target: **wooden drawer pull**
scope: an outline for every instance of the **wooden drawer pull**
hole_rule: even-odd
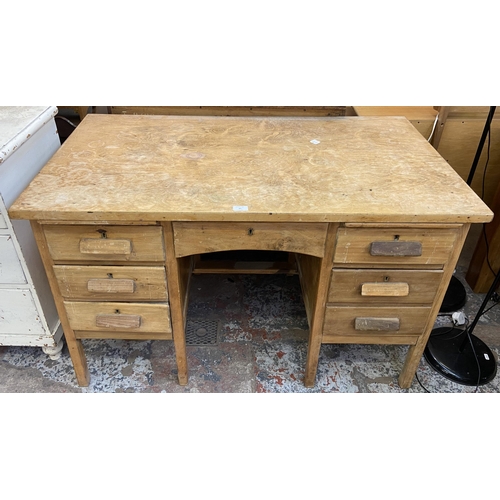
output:
[[[90,279],[87,284],[87,289],[89,292],[102,293],[131,293],[131,294],[135,292],[135,281],[131,279]]]
[[[106,255],[127,255],[131,254],[131,240],[125,240],[101,238],[93,238],[88,239],[80,239],[80,253],[87,254],[97,255],[101,254]]]
[[[373,256],[422,256],[422,244],[419,242],[394,240],[396,241],[387,241],[373,242],[371,243],[370,254]]]
[[[400,327],[400,322],[399,318],[387,318],[365,317],[356,317],[355,320],[355,330],[362,331],[398,331]]]
[[[364,296],[401,297],[409,295],[409,287],[408,283],[398,282],[385,282],[383,283],[366,283],[362,284],[361,289],[361,295]]]
[[[139,328],[141,325],[141,315],[129,315],[117,313],[115,314],[101,314],[96,316],[96,326],[104,328]]]

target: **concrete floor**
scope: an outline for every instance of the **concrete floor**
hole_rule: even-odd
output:
[[[0,393],[53,393],[70,392],[115,393],[121,392],[156,393],[200,392],[205,393],[282,393],[327,392],[392,393],[445,392],[450,393],[481,392],[500,393],[500,375],[480,387],[460,385],[450,381],[435,371],[422,359],[411,389],[402,390],[396,383],[408,346],[350,345],[322,345],[315,388],[305,388],[302,381],[306,357],[308,328],[298,277],[282,275],[196,275],[192,278],[188,322],[211,321],[218,327],[218,344],[208,346],[188,346],[189,383],[184,388],[177,383],[173,341],[83,340],[91,377],[89,388],[78,387],[66,345],[59,360],[51,360],[40,348],[0,346]],[[497,359],[500,353],[500,307],[495,307],[481,318],[473,333],[487,343]],[[468,239],[455,274],[463,282],[468,293],[468,299],[463,311],[472,322],[484,296],[474,294],[463,278],[478,234],[478,226]],[[451,325],[450,318],[443,316],[436,321],[436,326]]]

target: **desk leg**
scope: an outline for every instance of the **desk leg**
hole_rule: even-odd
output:
[[[175,255],[175,250],[172,224],[169,222],[163,223],[165,243],[166,257],[167,281],[168,287],[173,336],[178,374],[179,385],[187,385],[188,381],[188,374],[185,331],[188,289],[189,289],[189,280],[192,270],[192,258],[187,258],[177,259]]]
[[[404,389],[410,388],[417,369],[424,351],[430,332],[426,335],[425,335],[418,341],[416,345],[410,346],[409,350],[405,359],[404,365],[399,377],[398,382],[400,387]]]
[[[470,224],[463,224],[460,229],[454,248],[443,270],[443,276],[432,307],[428,322],[423,333],[419,338],[416,344],[410,347],[406,357],[404,365],[398,380],[400,387],[405,389],[410,387],[431,333],[434,327],[435,321],[442,303],[461,252],[467,235],[470,228]]]
[[[310,328],[307,357],[306,364],[304,382],[305,387],[313,388],[315,384],[318,362],[321,345],[322,331],[322,321],[320,326],[318,326],[319,321],[314,321]]]
[[[336,233],[339,225],[338,223],[330,223],[328,229],[325,245],[325,256],[321,259],[308,256],[302,256],[303,264],[300,271],[302,284],[305,295],[304,300],[308,303],[310,328],[307,358],[306,365],[304,383],[305,387],[314,387],[316,379],[316,375],[319,355],[322,341],[324,317],[333,262],[333,257],[335,246]]]
[[[68,331],[65,328],[63,329],[66,341],[72,361],[76,377],[79,385],[85,387],[89,385],[90,379],[86,358],[81,341],[74,338],[74,334],[72,330]]]
[[[53,262],[48,249],[46,240],[41,225],[35,221],[31,221],[31,225],[38,248],[42,259],[56,307],[63,330],[65,339],[67,344],[77,380],[80,386],[89,386],[90,378],[86,358],[81,341],[77,339],[69,323],[64,305],[53,269]]]

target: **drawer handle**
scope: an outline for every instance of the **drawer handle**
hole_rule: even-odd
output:
[[[101,255],[127,255],[131,254],[131,241],[129,240],[110,239],[104,238],[97,239],[93,238],[94,239],[80,239],[80,252],[84,254]]]
[[[137,315],[129,315],[117,313],[113,314],[101,314],[96,316],[96,326],[104,328],[139,328],[141,325],[141,316]]]
[[[87,284],[87,289],[89,292],[100,293],[122,293],[126,294],[135,292],[135,281],[131,279],[90,279]]]
[[[363,317],[356,317],[355,320],[355,330],[362,331],[398,331],[400,327],[400,322],[399,318],[385,318]]]
[[[370,254],[373,256],[422,256],[422,246],[421,242],[394,240],[396,241],[387,241],[373,242],[371,243]]]
[[[369,296],[394,297],[401,297],[409,295],[409,287],[408,283],[400,282],[392,282],[380,283],[374,282],[376,283],[366,283],[362,284],[361,289],[361,296]]]

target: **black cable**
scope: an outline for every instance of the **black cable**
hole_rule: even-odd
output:
[[[491,127],[492,126],[488,125],[487,132],[488,141],[487,152],[487,157],[485,165],[483,170],[482,181],[482,189],[481,198],[484,202],[485,186],[485,182],[486,172],[488,167],[490,156],[491,134]]]
[[[430,392],[421,382],[418,377],[418,375],[416,372],[415,375],[417,381],[422,388],[426,393],[430,393]]]
[[[469,328],[469,321],[467,317],[466,322],[466,327],[463,329],[456,328],[455,324],[448,329],[438,333],[431,333],[430,337],[436,338],[442,335],[446,335],[454,329],[459,330],[455,336],[449,338],[448,341],[460,337],[465,331],[475,357],[478,368],[478,382],[476,386],[476,393],[479,386],[481,372],[479,363],[477,360],[477,356],[474,348],[473,343],[468,330]],[[481,313],[480,318],[489,311],[496,306],[500,304],[500,302],[496,302]],[[426,392],[430,392],[423,385],[418,378],[417,373],[416,375],[417,381]]]
[[[488,241],[485,228],[486,224],[484,222],[482,232],[486,247],[486,261],[490,270],[494,277],[496,277],[496,273],[493,269],[489,259],[489,254],[490,250]]]
[[[486,162],[483,171],[482,182],[481,198],[484,202],[486,173],[489,164],[491,144],[491,122],[495,112],[496,107],[490,107],[490,111],[487,120],[487,130],[483,130],[483,135],[481,139],[481,150],[485,137],[486,132],[488,140]],[[475,392],[477,392],[480,384],[481,376],[481,367],[479,362],[477,356],[471,336],[469,325],[465,329],[465,334],[466,334],[476,362],[478,370],[478,377]],[[489,255],[490,251],[488,239],[486,233],[486,225],[483,223],[482,231],[486,247],[486,261],[490,270],[496,280],[497,275],[494,270],[489,259]],[[473,322],[473,329],[479,318],[497,304],[495,304],[481,313],[479,317],[475,318]],[[478,160],[481,152],[478,149],[476,161]]]
[[[417,381],[423,390],[427,393],[441,394],[439,393],[441,392],[432,392],[430,391],[423,385],[418,376],[418,374],[416,371],[415,376],[415,377]],[[474,393],[478,392],[479,388],[479,382],[475,387]],[[467,391],[460,391],[460,393],[470,393]],[[479,379],[478,378],[478,383],[479,381]],[[480,377],[480,372],[479,375]]]
[[[451,338],[457,338],[465,332],[472,349],[477,364],[478,370],[478,377],[474,393],[477,393],[479,389],[481,373],[479,361],[477,360],[477,356],[469,331],[469,321],[467,318],[465,328],[461,329],[457,328],[459,331],[456,336]],[[418,373],[415,371],[415,376],[417,381],[422,388],[426,393],[431,393],[423,384],[418,377]],[[491,309],[493,307],[500,303],[495,303],[495,304],[483,312],[481,316]],[[456,328],[454,326],[442,333],[443,334],[447,333],[451,331]]]
[[[469,321],[468,318],[465,329],[460,331],[454,338],[459,337],[464,331],[467,336],[470,345],[477,365],[478,371],[478,377],[474,393],[477,393],[479,388],[481,377],[481,369],[480,364],[477,358],[477,353],[476,353],[472,339],[470,335],[469,326]],[[500,304],[500,302],[496,302],[487,309],[483,311],[479,317],[481,317],[489,311],[496,306]],[[421,385],[423,389],[429,392],[422,384],[417,378],[417,382]],[[450,331],[454,328],[452,326],[447,332],[443,332],[443,334]]]
[[[494,304],[484,311],[483,312],[481,315],[482,316],[492,309],[494,307],[499,305],[500,303],[500,302],[495,302],[495,304]]]
[[[477,358],[477,354],[475,350],[473,342],[469,331],[467,327],[465,330],[468,339],[477,365],[478,371],[478,377],[475,390],[474,392],[477,392],[480,384],[481,376],[481,369],[480,364]]]
[[[487,157],[482,177],[482,187],[481,198],[484,202],[485,188],[485,183],[486,173],[488,166],[490,158],[491,138],[491,121],[488,125],[487,134],[488,139],[487,152]],[[494,277],[496,277],[496,272],[494,271],[490,261],[489,256],[490,251],[489,244],[486,233],[486,225],[487,224],[483,223],[483,228],[482,232],[486,247],[486,261],[490,270]]]
[[[489,164],[491,143],[491,121],[495,112],[496,107],[490,107],[490,111],[487,120],[487,126],[484,131],[480,141],[480,145],[476,154],[467,183],[471,186],[474,172],[480,157],[486,136],[488,139],[486,163],[483,170],[481,198],[484,202],[486,172]],[[469,321],[467,320],[466,328],[463,330],[458,329],[459,333],[454,338],[456,338],[465,333],[472,349],[473,354],[477,364],[478,370],[478,377],[475,390],[474,392],[477,392],[479,388],[481,377],[481,371],[480,364],[477,358],[477,354],[474,347],[471,336]],[[486,260],[489,268],[495,279],[497,276],[491,265],[489,258],[489,245],[485,229],[485,224],[483,224],[483,235],[486,246]],[[473,322],[473,327],[478,322],[476,321],[499,303],[497,302],[482,312],[480,316],[475,318]],[[418,377],[417,373],[415,373],[416,378],[420,386],[428,393],[430,392],[423,386]],[[453,330],[453,326],[450,329],[437,335],[441,335],[449,332]]]
[[[467,183],[470,187],[472,184],[472,182],[479,159],[482,152],[487,131],[489,129],[490,125],[495,113],[496,106],[490,106],[490,108],[483,132],[480,139],[479,143],[473,162],[467,181]]]
[[[436,333],[438,332],[431,332],[431,336],[434,337],[441,336],[439,335],[444,335],[452,331],[454,327],[454,325],[447,330],[442,332]]]
[[[74,128],[78,127],[75,124],[65,117],[58,115],[57,114],[56,118],[59,119],[63,120],[69,124]]]

